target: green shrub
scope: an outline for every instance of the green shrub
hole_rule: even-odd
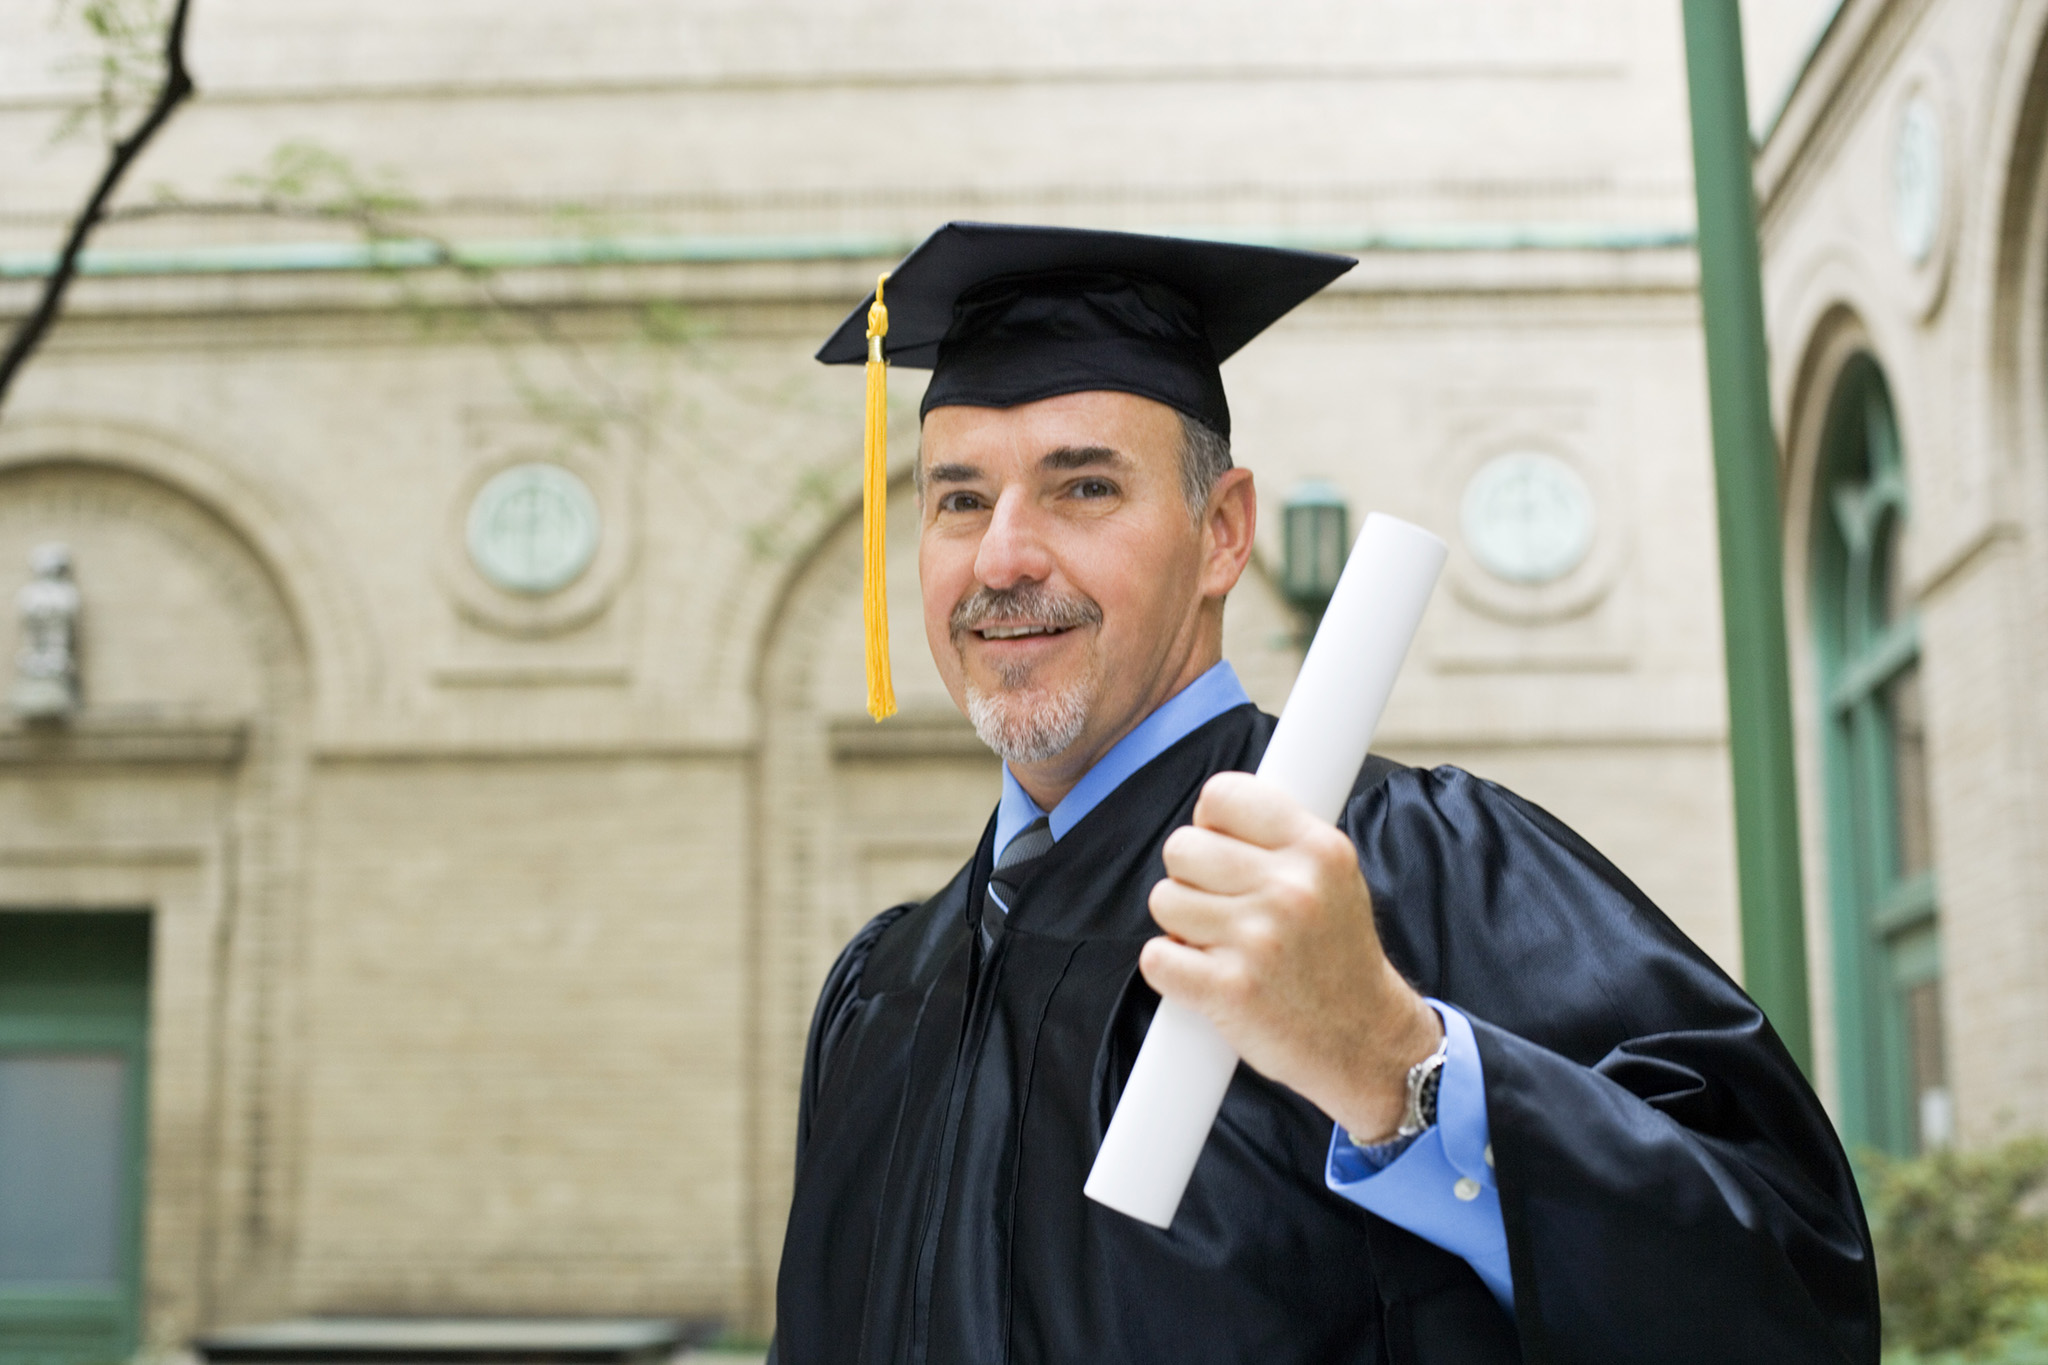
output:
[[[2048,1187],[2048,1139],[2028,1138],[1983,1151],[1944,1150],[1911,1160],[1867,1159],[1865,1187],[1876,1248],[1888,1365],[1963,1365],[2048,1365]]]

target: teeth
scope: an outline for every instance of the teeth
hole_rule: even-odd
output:
[[[1045,626],[984,626],[980,633],[987,639],[1010,639],[1038,635],[1055,633],[1053,628]]]

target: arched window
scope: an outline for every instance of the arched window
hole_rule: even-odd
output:
[[[1902,590],[1898,551],[1909,511],[1899,438],[1885,380],[1875,361],[1862,355],[1845,367],[1826,424],[1814,540],[1815,609],[1825,722],[1829,860],[1843,1126],[1850,1142],[1903,1154],[1947,1143],[1953,1129],[1943,1040],[1937,886],[1932,856],[1917,619]]]

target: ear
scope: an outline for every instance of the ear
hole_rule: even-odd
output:
[[[1256,495],[1252,471],[1240,467],[1224,471],[1212,488],[1203,513],[1201,589],[1205,598],[1221,599],[1235,586],[1249,562],[1254,542],[1257,518]]]

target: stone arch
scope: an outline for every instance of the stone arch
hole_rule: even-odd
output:
[[[324,731],[342,710],[374,697],[383,687],[382,666],[367,613],[337,551],[326,545],[316,517],[274,489],[256,484],[225,460],[160,431],[138,425],[76,416],[44,416],[0,426],[0,472],[50,463],[129,474],[163,487],[216,519],[263,569],[300,642],[313,722]]]
[[[1858,355],[1869,354],[1884,362],[1885,348],[1866,325],[1862,311],[1840,294],[1835,294],[1797,334],[1802,342],[1793,352],[1796,359],[1786,391],[1783,452],[1785,541],[1787,568],[1802,574],[1809,547],[1820,446],[1835,390],[1844,371]]]
[[[1827,362],[1833,340],[1847,328],[1863,339],[1860,344],[1890,353],[1902,349],[1905,338],[1897,310],[1887,306],[1877,270],[1852,244],[1831,243],[1801,262],[1786,293],[1780,315],[1773,319],[1773,335],[1792,339],[1792,344],[1771,347],[1771,397],[1775,429],[1781,435],[1781,490],[1796,485],[1800,476],[1794,468],[1803,424],[1817,420],[1810,409],[1816,399],[1824,410],[1829,389],[1817,384],[1818,368]]]
[[[189,567],[194,581],[160,581],[154,587],[190,606],[194,597],[215,593],[232,614],[215,621],[203,614],[123,621],[142,637],[134,641],[120,639],[95,600],[93,546],[74,546],[88,605],[83,621],[88,672],[86,719],[104,715],[175,725],[182,720],[250,726],[250,744],[272,747],[277,741],[271,715],[297,717],[309,701],[303,634],[271,571],[235,528],[205,505],[154,478],[103,462],[60,455],[0,465],[0,517],[28,536],[40,518],[58,539],[69,529],[106,539],[163,540],[163,565],[173,573]],[[217,632],[232,621],[248,654],[237,659],[233,639],[223,635],[188,651],[177,647],[179,630]],[[152,547],[137,542],[118,547],[138,557],[150,558]],[[0,558],[0,571],[21,572],[15,555]],[[245,677],[237,663],[253,667]]]
[[[72,544],[84,601],[85,707],[70,725],[51,731],[9,730],[0,764],[0,907],[78,910],[147,906],[153,913],[151,1080],[145,1208],[145,1342],[174,1346],[208,1323],[283,1306],[295,1195],[297,1102],[293,1085],[302,835],[314,693],[307,638],[271,558],[218,505],[119,456],[61,443],[46,429],[11,432],[0,462],[0,581],[18,580],[29,544],[54,539]]]

